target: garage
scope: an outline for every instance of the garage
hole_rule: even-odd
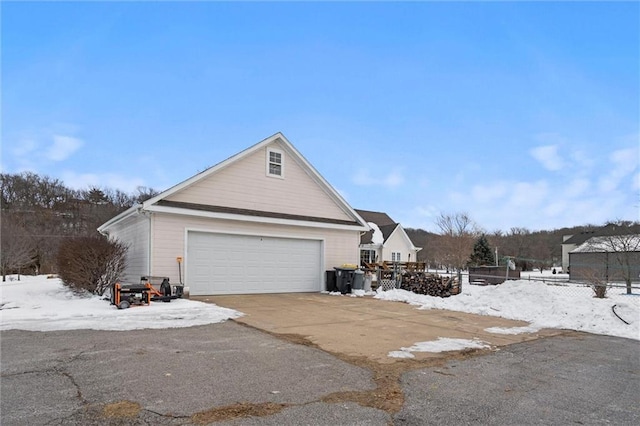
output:
[[[322,241],[318,240],[250,235],[240,235],[217,233],[195,232],[189,231],[187,237],[187,270],[186,278],[191,294],[196,295],[313,292],[321,291],[322,267]]]

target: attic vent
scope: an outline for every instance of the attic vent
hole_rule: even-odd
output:
[[[283,178],[284,176],[283,170],[284,162],[283,153],[280,151],[272,149],[267,149],[267,175],[273,177],[278,177]]]

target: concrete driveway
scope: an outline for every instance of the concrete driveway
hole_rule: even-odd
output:
[[[440,337],[464,339],[479,339],[489,344],[494,348],[548,336],[560,334],[561,330],[542,330],[538,332],[511,335],[490,333],[484,330],[491,327],[509,328],[527,326],[526,322],[516,321],[500,318],[440,310],[420,310],[413,306],[399,302],[382,301],[368,297],[337,296],[319,293],[300,293],[296,294],[275,294],[191,297],[194,299],[241,311],[246,315],[235,321],[276,335],[287,336],[295,340],[296,336],[328,352],[345,357],[363,357],[379,363],[394,363],[399,359],[389,357],[388,353],[420,342],[436,340]],[[442,354],[424,353],[414,353],[416,359],[442,358]]]

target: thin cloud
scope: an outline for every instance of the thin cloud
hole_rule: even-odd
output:
[[[611,169],[607,174],[600,179],[599,184],[600,190],[606,192],[616,190],[625,178],[633,173],[639,166],[638,151],[637,147],[617,150],[612,152],[609,157]]]
[[[31,138],[25,138],[19,141],[21,142],[15,147],[12,150],[13,155],[20,158],[20,157],[29,156],[37,150],[37,144],[35,140]]]
[[[475,185],[472,189],[472,196],[475,201],[482,203],[486,203],[493,202],[502,198],[508,193],[508,184],[505,182],[496,182],[486,185]]]
[[[47,158],[52,161],[62,161],[68,158],[75,152],[84,144],[82,140],[69,136],[53,135],[53,144],[46,153]]]
[[[562,169],[564,165],[564,161],[562,159],[559,155],[557,145],[546,145],[534,148],[529,151],[530,155],[535,159],[546,169],[552,171],[557,171]]]
[[[377,176],[373,176],[369,170],[365,169],[360,169],[354,176],[352,180],[354,184],[361,186],[382,186],[388,188],[395,188],[401,186],[405,181],[404,177],[399,170],[392,170],[385,175]]]
[[[573,198],[581,196],[586,193],[590,187],[590,181],[585,178],[576,178],[569,183],[564,190],[564,195],[569,198]]]

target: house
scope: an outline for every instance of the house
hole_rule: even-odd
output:
[[[136,282],[145,275],[170,277],[171,283],[183,283],[192,295],[304,292],[316,292],[324,289],[325,271],[346,263],[357,263],[359,256],[358,246],[361,233],[369,231],[369,226],[356,212],[281,133],[277,133],[220,163],[125,211],[99,227],[99,232],[129,245],[125,281]]]
[[[360,238],[360,264],[369,263],[386,262],[417,262],[417,254],[422,248],[416,247],[411,240],[402,226],[389,217],[386,213],[362,210],[356,210],[359,216],[363,218],[371,228],[371,230],[362,234]]]
[[[570,272],[570,253],[593,237],[610,236],[622,234],[627,234],[636,232],[640,232],[640,224],[634,224],[628,227],[622,227],[618,224],[614,223],[610,223],[602,227],[594,229],[588,229],[576,234],[563,236],[562,249],[562,268],[564,272]]]
[[[566,273],[566,272],[570,270],[569,265],[569,253],[585,242],[589,239],[595,236],[595,231],[592,230],[588,231],[583,231],[578,234],[570,235],[564,235],[562,245],[562,271]]]
[[[626,234],[624,235],[610,235],[591,237],[569,253],[570,279],[574,280],[600,283],[617,282],[640,282],[640,234]]]

